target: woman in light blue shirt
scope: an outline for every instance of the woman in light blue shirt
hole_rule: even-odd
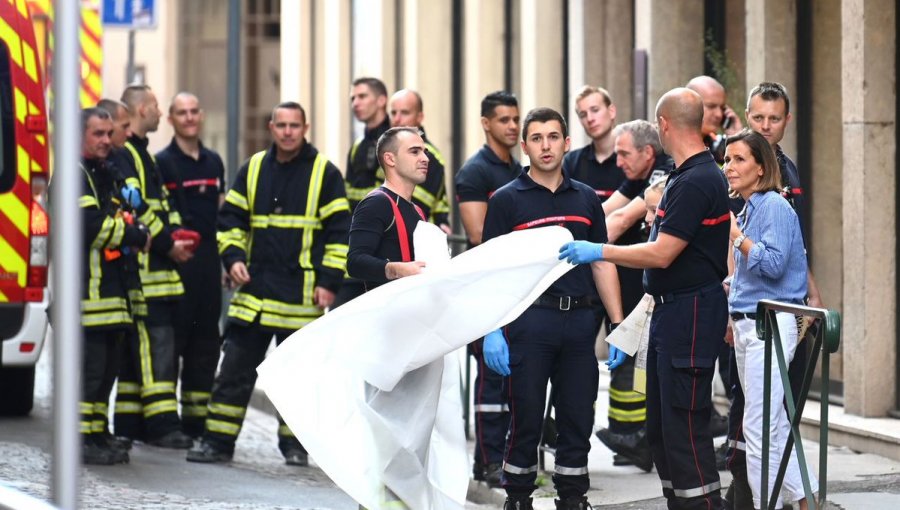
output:
[[[727,139],[724,170],[734,197],[739,196],[745,200],[745,207],[732,223],[730,238],[734,247],[735,269],[729,296],[729,311],[733,320],[734,342],[738,372],[745,398],[743,429],[746,445],[747,473],[755,508],[763,508],[768,502],[760,502],[764,373],[764,342],[757,337],[755,325],[757,302],[763,298],[801,305],[807,293],[807,264],[804,245],[798,219],[792,207],[777,191],[781,189],[780,172],[773,149],[765,138],[756,132],[746,130]],[[789,417],[783,406],[783,387],[776,377],[771,384],[770,438],[768,484],[770,495],[774,484],[780,460],[790,433]],[[793,315],[779,312],[777,319],[781,340],[788,364],[793,357],[798,343],[798,323]],[[801,509],[807,508],[796,454],[792,454],[784,480],[784,487],[792,501],[798,501]],[[812,479],[813,492],[817,491],[817,481]],[[778,374],[773,355],[773,374]],[[777,508],[783,507],[779,498]]]

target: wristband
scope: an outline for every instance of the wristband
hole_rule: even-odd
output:
[[[609,335],[622,323],[617,323],[607,322],[606,325],[607,335]]]

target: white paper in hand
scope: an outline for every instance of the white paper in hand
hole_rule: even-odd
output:
[[[606,339],[608,343],[623,351],[630,356],[634,356],[639,347],[644,328],[649,327],[650,315],[651,317],[654,303],[651,295],[645,294],[644,296],[631,313],[625,319]]]

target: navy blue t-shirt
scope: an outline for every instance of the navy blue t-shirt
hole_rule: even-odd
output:
[[[518,161],[514,158],[508,163],[500,159],[489,146],[485,145],[465,162],[455,176],[456,196],[458,202],[471,202],[476,201],[487,202],[493,194],[497,190],[514,179],[522,173],[522,168]]]
[[[565,156],[563,163],[563,172],[571,178],[586,184],[591,187],[603,202],[609,198],[620,186],[626,179],[624,172],[616,163],[617,157],[615,153],[601,162],[597,161],[593,142],[581,148],[571,151]]]
[[[646,269],[644,275],[644,287],[646,292],[655,296],[692,291],[714,282],[721,282],[727,274],[727,260],[729,243],[730,217],[727,180],[708,150],[689,157],[681,166],[671,173],[658,207],[649,238],[651,242],[656,240],[660,232],[672,235],[688,242],[684,250],[679,254],[667,269]]]
[[[193,158],[182,151],[173,138],[168,146],[156,154],[156,160],[166,187],[175,196],[176,204],[182,217],[182,225],[201,233],[201,245],[216,251],[216,222],[219,205],[219,195],[225,192],[225,170],[221,157],[215,152],[200,144],[198,160]]]
[[[491,198],[488,204],[483,233],[484,241],[515,231],[552,225],[563,226],[571,232],[575,240],[586,240],[596,243],[603,243],[608,241],[602,204],[592,188],[563,174],[563,181],[557,190],[553,192],[532,180],[526,171],[513,181],[498,190]],[[589,264],[582,264],[568,272],[551,285],[546,293],[553,296],[596,297],[597,293]]]

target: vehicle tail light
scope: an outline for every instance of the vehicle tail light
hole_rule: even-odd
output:
[[[48,238],[49,232],[49,217],[45,209],[47,193],[47,181],[44,175],[32,175],[32,197],[30,227],[30,247],[29,264],[27,276],[25,299],[29,301],[39,301],[43,299],[43,288],[47,286],[47,268],[49,260]]]

